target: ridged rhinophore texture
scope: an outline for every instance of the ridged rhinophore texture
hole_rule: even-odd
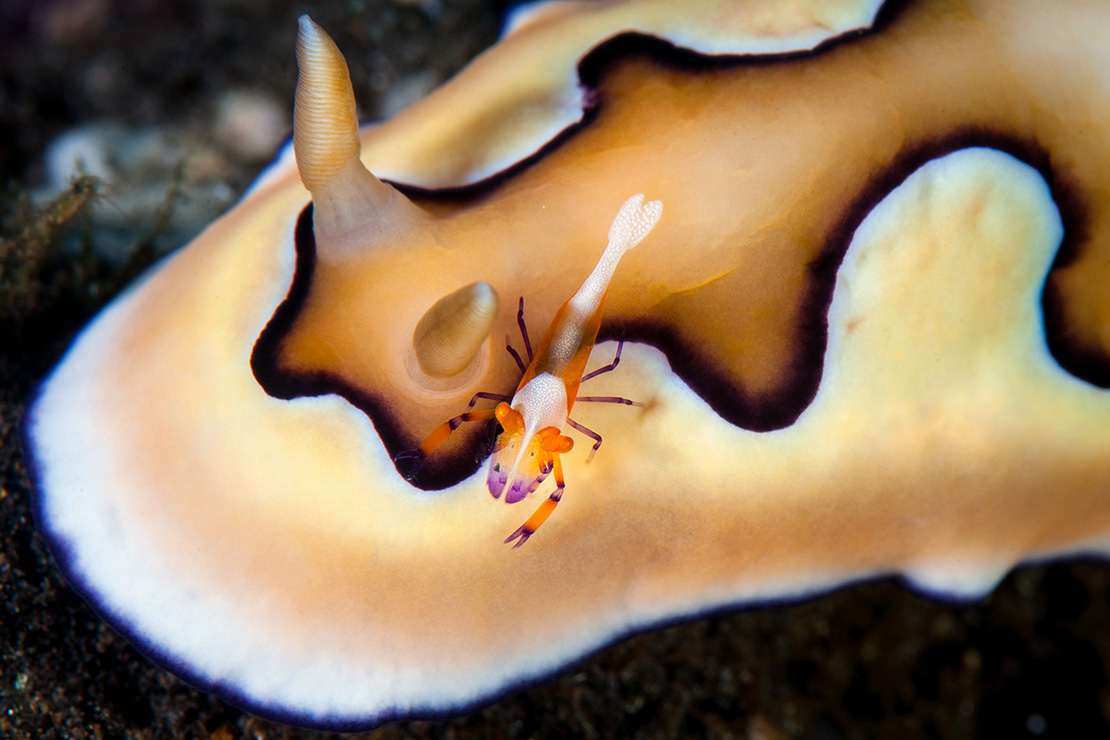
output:
[[[359,156],[358,123],[355,100],[346,63],[332,39],[307,16],[301,16],[296,48],[299,72],[294,111],[294,144],[301,180],[310,191],[321,189],[345,165]]]

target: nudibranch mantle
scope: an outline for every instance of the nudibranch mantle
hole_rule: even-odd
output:
[[[411,184],[435,188],[472,183],[495,174],[530,155],[569,126],[580,121],[587,103],[575,67],[588,51],[608,39],[629,31],[658,36],[686,49],[705,54],[780,54],[810,50],[837,36],[870,27],[882,3],[878,0],[748,0],[702,0],[696,9],[680,9],[668,0],[591,0],[587,2],[537,2],[519,7],[507,20],[505,38],[475,60],[448,85],[436,92],[439,107],[451,111],[451,116],[428,116],[426,104],[417,104],[381,125],[381,135],[363,145],[364,159],[379,176]],[[417,144],[395,149],[396,142]]]
[[[824,342],[816,391],[791,422],[758,432],[725,419],[657,345],[628,342],[618,372],[598,378],[596,393],[635,394],[650,405],[631,422],[624,408],[590,408],[589,426],[618,430],[592,464],[568,454],[566,464],[582,494],[566,498],[555,523],[517,552],[501,544],[520,516],[487,495],[482,472],[438,492],[420,492],[400,477],[382,440],[386,429],[339,395],[274,397],[251,370],[256,343],[290,293],[312,238],[308,198],[287,155],[238,206],[117,300],[82,334],[40,390],[25,421],[39,524],[68,580],[120,631],[173,672],[266,716],[306,725],[352,729],[393,718],[458,711],[553,671],[630,632],[720,607],[803,596],[863,578],[897,573],[929,591],[962,596],[980,595],[1017,562],[1067,553],[1110,550],[1110,391],[1064,369],[1050,350],[1047,274],[1070,270],[1067,292],[1103,278],[1074,232],[1074,209],[1048,167],[992,148],[948,148],[890,179],[871,179],[867,211],[843,219],[852,227],[834,261],[830,303],[819,305]],[[669,218],[623,263],[611,297],[617,308],[657,289],[636,280],[669,278],[674,258],[726,271],[719,281],[789,254],[735,226],[777,190],[733,192],[729,203],[671,164],[666,151],[636,148],[631,178],[648,180],[658,164]],[[481,191],[470,209],[422,199],[441,237],[475,211],[497,229],[555,229],[521,202],[539,193],[558,219],[598,235],[628,190],[583,199],[593,181],[560,176],[554,164],[597,172],[627,165],[618,146],[569,158],[589,131]],[[371,253],[386,281],[417,268],[440,296],[483,277],[441,268],[463,250],[435,247]],[[1096,234],[1108,209],[1069,132],[1044,138],[1056,166],[1077,174],[1072,189]],[[372,164],[392,145],[395,171],[423,172],[421,143],[383,125],[361,131],[362,159]],[[428,419],[470,396],[494,368],[458,388],[425,392]],[[882,41],[880,32],[785,66],[842,61]],[[507,269],[528,272],[530,257],[553,263],[554,238],[526,242]],[[379,320],[407,326],[396,346],[405,348],[429,300]],[[567,295],[561,273],[545,284],[526,275],[544,306]],[[788,73],[773,63],[739,71],[763,106],[759,79]],[[429,173],[422,185],[456,186],[477,168]],[[807,142],[776,152],[787,170],[820,146]],[[707,324],[729,326],[731,303],[709,304]],[[851,171],[855,161],[816,169],[813,182]],[[1015,128],[1048,124],[1014,105]],[[793,201],[776,223],[800,223],[807,212]],[[1104,289],[1087,303],[1096,325],[1106,311]],[[1094,88],[1081,103],[1105,107],[1106,92]],[[780,111],[794,98],[783,96],[758,112]],[[632,117],[616,98],[607,114]],[[633,65],[615,72],[622,82],[642,69]],[[724,132],[741,148],[746,130]],[[1080,47],[1074,68],[1091,62]],[[506,200],[499,218],[486,206]],[[724,237],[700,241],[718,225]]]

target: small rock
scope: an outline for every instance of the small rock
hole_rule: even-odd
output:
[[[233,202],[236,193],[225,182],[230,166],[225,155],[187,128],[176,130],[154,127],[128,128],[110,121],[79,126],[64,133],[48,145],[45,155],[46,183],[33,194],[38,201],[50,200],[69,187],[71,180],[79,174],[93,175],[101,181],[100,196],[92,207],[93,245],[103,257],[116,262],[126,259],[137,243],[156,232],[158,251],[167,251],[184,244]]]
[[[89,174],[107,182],[115,178],[115,170],[110,163],[110,142],[117,134],[117,129],[110,124],[92,124],[72,129],[62,134],[49,144],[44,155],[46,179],[45,187],[51,197],[68,187],[70,180],[77,174]]]
[[[272,97],[257,91],[239,89],[223,93],[216,103],[214,132],[218,142],[226,149],[237,153],[247,159],[259,160],[271,158],[291,131],[291,116],[283,105]]]

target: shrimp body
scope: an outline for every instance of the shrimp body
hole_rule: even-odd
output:
[[[548,517],[561,498],[565,485],[559,456],[573,448],[574,440],[562,432],[566,424],[596,439],[593,452],[600,446],[602,438],[569,418],[582,380],[616,366],[620,353],[610,366],[582,377],[600,328],[604,304],[613,273],[623,253],[637,245],[652,229],[662,213],[661,201],[644,202],[642,193],[625,201],[608,232],[609,242],[599,261],[578,290],[559,308],[533,355],[524,334],[530,357],[521,380],[511,399],[501,401],[494,410],[465,412],[440,426],[421,445],[419,454],[428,456],[461,422],[495,418],[502,427],[489,463],[487,483],[491,495],[511,504],[522,500],[554,472],[556,489],[521,527],[506,539],[506,543],[516,540],[515,548],[523,544]],[[605,397],[582,399],[639,405],[625,399]],[[470,406],[479,398],[498,398],[485,393],[476,395]]]
[[[608,287],[617,264],[625,252],[640,242],[654,226],[661,214],[662,204],[658,200],[644,204],[641,194],[630,197],[621,208],[609,232],[609,243],[597,265],[578,290],[557,311],[535,352],[511,400],[497,405],[495,415],[502,428],[489,464],[487,484],[495,499],[504,493],[506,503],[515,503],[537,488],[551,472],[555,472],[556,490],[528,521],[505,541],[519,538],[519,547],[546,519],[559,501],[564,485],[559,455],[573,448],[573,440],[562,433],[576,399],[586,366],[599,331]]]
[[[499,405],[494,413],[502,428],[489,464],[488,487],[495,499],[504,491],[506,503],[516,503],[539,485],[553,469],[556,455],[573,448],[573,439],[560,435],[573,406],[584,371],[599,330],[606,289],[595,302],[587,301],[581,290],[560,307],[539,344],[510,402]]]

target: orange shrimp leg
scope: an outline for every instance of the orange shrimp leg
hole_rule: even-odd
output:
[[[495,409],[485,409],[476,411],[469,411],[454,417],[438,426],[427,436],[418,449],[402,451],[394,459],[395,463],[411,460],[416,460],[415,466],[403,476],[408,480],[414,478],[428,456],[434,452],[450,435],[453,431],[466,422],[487,420],[495,418]],[[480,396],[485,397],[495,395],[478,393],[471,402],[471,408]]]
[[[587,459],[587,463],[591,462],[594,455],[602,443],[602,436],[568,417],[567,424],[581,433],[595,440],[595,443],[592,447]]]
[[[548,518],[555,509],[561,498],[565,487],[565,483],[559,453],[554,453],[553,460],[554,478],[557,486],[547,499],[543,501],[529,519],[503,542],[507,544],[519,538],[513,548],[517,548],[524,544]]]
[[[597,369],[589,373],[582,377],[581,382],[584,382],[594,377],[614,370],[619,365],[621,354],[623,347],[623,340],[619,340],[618,345],[614,359],[610,364]]]

